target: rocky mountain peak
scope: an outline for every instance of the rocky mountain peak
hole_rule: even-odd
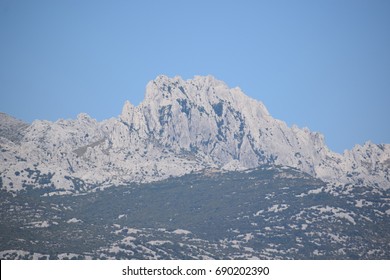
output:
[[[225,83],[210,76],[197,76],[192,79],[184,80],[180,77],[159,76],[147,84],[145,95],[145,100],[136,107],[126,100],[119,118],[98,122],[85,114],[80,114],[76,120],[61,120],[56,122],[36,121],[29,127],[23,126],[23,140],[19,143],[11,144],[6,141],[0,141],[4,159],[0,167],[3,188],[23,189],[27,185],[41,187],[40,181],[29,173],[24,176],[21,170],[33,170],[39,174],[52,174],[47,185],[72,191],[76,182],[83,182],[84,186],[104,184],[112,185],[130,182],[147,182],[185,174],[207,168],[216,168],[226,170],[239,170],[258,167],[263,164],[288,166],[296,168],[322,180],[335,183],[373,184],[383,188],[390,188],[390,145],[377,145],[369,142],[363,146],[358,146],[342,155],[332,152],[325,144],[323,134],[312,132],[307,128],[290,127],[282,121],[273,118],[262,103],[247,96],[238,88],[229,88]],[[2,128],[14,122],[3,116]]]

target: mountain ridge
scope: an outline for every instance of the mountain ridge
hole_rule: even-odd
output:
[[[118,185],[128,182],[150,182],[209,168],[227,169],[229,170],[254,168],[263,164],[274,164],[294,167],[324,181],[334,184],[346,184],[375,185],[381,188],[390,188],[390,144],[377,145],[369,142],[340,154],[333,152],[326,146],[323,135],[305,128],[289,127],[285,122],[272,118],[263,103],[247,96],[238,88],[229,88],[225,83],[210,76],[198,76],[186,81],[179,77],[170,78],[162,75],[147,84],[144,99],[137,107],[126,101],[119,116],[98,122],[84,113],[79,114],[75,120],[60,120],[53,122],[36,120],[29,126],[20,126],[18,141],[2,133],[0,137],[1,157],[1,188],[14,192],[28,188],[46,188],[57,192],[70,193],[90,190],[98,186]],[[10,122],[2,118],[1,127],[7,126]]]

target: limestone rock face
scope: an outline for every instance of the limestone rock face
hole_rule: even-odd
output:
[[[262,103],[247,96],[238,88],[230,88],[224,83],[211,76],[202,77],[198,76],[186,81],[179,77],[169,78],[165,76],[160,76],[147,84],[144,102],[135,107],[127,100],[119,117],[98,122],[85,114],[80,114],[76,120],[35,121],[30,126],[1,113],[0,136],[0,180],[1,188],[15,192],[28,188],[42,188],[52,192],[63,193],[87,191],[99,187],[123,184],[130,182],[144,182],[160,180],[173,176],[178,176],[208,168],[217,168],[223,170],[241,170],[256,167],[263,164],[271,164],[295,167],[325,181],[337,184],[368,184],[383,188],[390,188],[390,144],[378,145],[369,142],[341,154],[333,152],[325,145],[323,136],[306,128],[289,127],[282,121],[273,118]]]

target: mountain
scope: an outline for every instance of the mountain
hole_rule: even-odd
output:
[[[248,97],[238,88],[232,88],[210,76],[185,81],[179,77],[171,78],[160,76],[147,84],[144,101],[136,107],[127,101],[118,117],[98,122],[85,114],[79,114],[75,120],[59,120],[55,122],[40,120],[27,124],[5,114],[0,114],[0,251],[0,259],[390,259],[390,176],[390,145],[367,143],[340,154],[333,152],[325,145],[323,136],[306,128],[290,127],[283,122],[272,117],[262,103]]]
[[[42,196],[38,189],[14,196],[10,192],[0,191],[0,259],[390,259],[390,207],[389,200],[390,190],[382,190],[371,187],[346,186],[332,187],[317,179],[296,169],[283,166],[263,165],[257,168],[243,171],[208,170],[141,185],[134,183],[79,195]]]
[[[283,122],[272,117],[262,103],[247,96],[238,88],[230,88],[224,83],[210,76],[198,76],[186,81],[178,77],[159,76],[147,84],[144,101],[137,107],[126,101],[119,117],[98,122],[85,114],[79,114],[75,120],[60,120],[53,122],[38,120],[29,125],[1,113],[0,136],[0,188],[16,193],[22,190],[40,189],[44,192],[57,194],[76,193],[132,182],[145,183],[180,176],[205,169],[242,170],[268,164],[294,167],[326,182],[338,184],[371,185],[384,189],[390,188],[390,144],[378,145],[368,142],[362,146],[357,145],[351,150],[340,154],[333,152],[325,145],[323,136],[306,128],[289,127]]]

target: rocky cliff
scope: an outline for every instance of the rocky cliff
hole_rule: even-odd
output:
[[[340,154],[333,152],[325,145],[323,136],[306,128],[290,127],[283,122],[272,117],[262,103],[247,96],[238,88],[232,88],[210,76],[202,77],[198,76],[186,81],[179,77],[171,78],[160,76],[147,84],[144,102],[135,107],[127,100],[119,117],[99,122],[82,113],[74,120],[59,120],[55,122],[37,120],[29,125],[1,113],[0,136],[0,188],[15,192],[30,188],[41,188],[47,191],[60,193],[79,192],[130,182],[150,182],[212,168],[227,170],[236,170],[253,168],[263,164],[271,164],[295,167],[321,180],[335,184],[370,185],[385,189],[390,188],[390,144],[378,145],[368,142],[362,146],[357,145],[351,150]]]

